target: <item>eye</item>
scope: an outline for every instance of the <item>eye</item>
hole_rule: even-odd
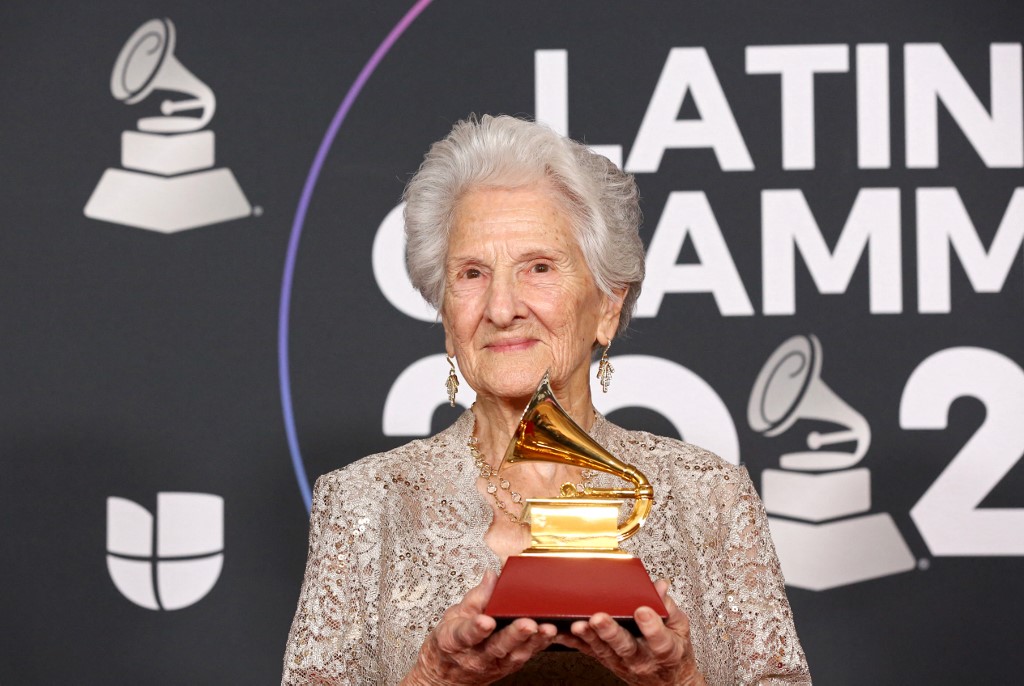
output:
[[[548,273],[551,269],[550,265],[546,263],[537,263],[532,266],[532,271],[535,273]]]
[[[469,279],[475,279],[480,277],[481,273],[479,269],[473,268],[468,268],[464,274],[464,278]]]

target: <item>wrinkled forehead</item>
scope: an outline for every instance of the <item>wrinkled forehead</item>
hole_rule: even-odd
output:
[[[580,199],[570,192],[566,186],[555,176],[548,174],[540,177],[530,177],[519,183],[512,183],[509,179],[501,183],[479,183],[467,186],[458,195],[453,205],[449,233],[453,231],[458,223],[464,221],[470,213],[479,211],[480,207],[479,199],[484,195],[495,199],[505,195],[507,198],[533,196],[539,200],[543,199],[551,210],[560,215],[558,220],[566,225],[572,233],[576,242],[580,242],[589,212]]]
[[[579,252],[579,244],[572,225],[572,217],[565,209],[557,193],[542,184],[515,188],[501,187],[478,188],[462,197],[454,217],[448,239],[448,257],[460,257],[462,252],[485,249],[493,251],[498,249],[515,254],[556,250],[564,253]]]

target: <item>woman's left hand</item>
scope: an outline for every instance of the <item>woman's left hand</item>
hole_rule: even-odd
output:
[[[663,621],[655,611],[648,607],[640,607],[633,615],[643,636],[636,638],[606,613],[597,613],[586,621],[573,622],[570,635],[558,634],[557,642],[591,656],[629,684],[704,686],[705,682],[696,664],[689,632],[689,620],[667,593],[668,582],[660,579],[655,585],[669,614],[667,621]]]

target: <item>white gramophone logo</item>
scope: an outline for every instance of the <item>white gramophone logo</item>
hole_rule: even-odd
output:
[[[790,429],[800,419],[834,423],[843,429],[829,433],[809,432],[806,440],[809,450],[781,455],[779,469],[765,469],[762,478],[762,496],[787,585],[814,590],[822,590],[910,570],[915,561],[889,513],[866,514],[871,508],[870,470],[854,466],[866,455],[872,435],[866,419],[832,391],[821,378],[822,347],[815,335],[791,337],[774,351],[758,375],[748,405],[749,426],[767,436],[776,436]],[[853,442],[853,452],[822,449],[827,446]]]
[[[224,537],[223,532],[223,500],[220,496],[201,493],[163,492],[157,494],[156,516],[134,501],[118,497],[108,497],[107,502],[107,566],[111,579],[121,593],[135,604],[151,610],[175,610],[187,607],[199,601],[211,590],[218,580],[223,564]]]
[[[251,207],[231,171],[226,168],[214,169],[215,133],[203,129],[213,117],[216,103],[212,90],[188,70],[174,57],[175,29],[170,19],[153,19],[137,29],[122,49],[112,72],[111,91],[114,97],[130,105],[140,102],[157,89],[187,94],[190,99],[162,101],[160,109],[162,116],[143,117],[137,121],[138,130],[123,131],[121,163],[124,169],[110,168],[105,171],[83,211],[87,217],[165,233],[171,233],[251,215]],[[199,116],[179,116],[175,113],[199,110]]]

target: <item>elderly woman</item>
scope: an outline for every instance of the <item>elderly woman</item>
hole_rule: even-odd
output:
[[[601,382],[608,383],[607,348],[627,324],[644,274],[637,191],[633,180],[602,157],[540,125],[509,117],[486,117],[459,122],[445,139],[435,144],[405,191],[408,271],[415,286],[440,313],[447,352],[477,395],[476,403],[449,428],[432,437],[358,461],[318,479],[313,500],[308,565],[285,656],[283,684],[465,684],[508,683],[765,684],[810,682],[760,501],[746,472],[691,444],[615,427],[592,406],[589,378],[592,357],[602,349]],[[526,498],[555,496],[564,482],[620,487],[617,478],[550,463],[500,463],[526,405],[546,369],[556,397],[573,419],[616,456],[646,473],[659,497],[645,529],[622,546],[645,562],[668,609],[667,621],[645,606],[633,615],[642,635],[635,637],[604,612],[572,624],[568,633],[523,617],[500,629],[484,611],[504,560],[529,546],[529,530],[519,518]]]

